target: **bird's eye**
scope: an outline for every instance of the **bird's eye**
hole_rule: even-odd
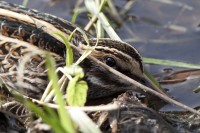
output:
[[[111,57],[106,57],[105,60],[105,62],[108,66],[113,67],[117,64],[116,63],[115,59],[114,59]]]

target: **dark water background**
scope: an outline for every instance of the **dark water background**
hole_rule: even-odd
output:
[[[129,12],[124,17],[123,15],[124,20],[120,27],[117,30],[118,35],[125,41],[129,43],[138,49],[143,57],[147,57],[160,59],[164,59],[184,62],[196,64],[200,64],[200,43],[200,30],[198,26],[200,22],[200,0],[173,0],[171,4],[169,3],[165,3],[169,0],[137,0],[132,6]],[[186,81],[181,83],[173,84],[163,85],[163,87],[169,89],[168,93],[175,99],[179,101],[192,107],[196,107],[200,105],[200,94],[198,93],[196,94],[192,92],[193,89],[200,85],[200,75],[197,75],[196,78],[191,78]],[[27,6],[28,8],[32,8],[58,16],[70,21],[72,17],[73,13],[72,11],[77,1],[69,0],[30,0]],[[182,68],[172,67],[157,65],[146,65],[146,69],[153,74],[159,74],[164,72],[164,69],[169,68],[175,72],[180,70],[184,70],[187,68]],[[83,27],[88,23],[87,13],[81,13],[78,17],[76,23],[82,27]],[[117,8],[120,12],[127,1],[123,0],[115,0]],[[166,111],[167,110],[178,110],[178,108],[171,105],[167,105],[160,110]],[[23,0],[6,0],[12,3],[21,4]],[[173,25],[181,28],[169,28]]]

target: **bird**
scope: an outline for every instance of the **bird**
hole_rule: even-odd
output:
[[[60,67],[65,66],[66,50],[65,46],[59,39],[55,32],[61,32],[66,36],[68,36],[79,27],[63,19],[49,14],[43,13],[33,9],[29,9],[22,6],[17,5],[2,1],[0,1],[0,74],[0,78],[3,79],[4,83],[14,89],[19,91],[25,95],[34,98],[40,98],[46,87],[49,82],[45,65],[45,57],[38,51],[42,50],[47,51],[52,55],[56,62],[56,67]],[[109,66],[127,76],[141,83],[145,82],[143,77],[144,73],[143,67],[142,58],[138,51],[132,46],[126,42],[115,40],[108,38],[95,38],[86,32],[89,42],[91,48],[95,48],[90,55],[92,56]],[[129,90],[137,89],[137,87],[129,82],[110,72],[102,66],[86,57],[80,64],[84,71],[85,75],[84,79],[89,86],[87,99],[93,99],[106,97]],[[82,33],[78,31],[73,35],[72,44],[83,50],[87,49],[87,41],[85,41]],[[73,49],[74,55],[74,62],[82,55]],[[24,82],[19,85],[17,75],[23,73],[21,80]],[[18,66],[23,66],[23,69],[22,69]]]

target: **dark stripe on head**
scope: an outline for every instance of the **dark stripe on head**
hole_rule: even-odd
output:
[[[111,48],[118,49],[116,50],[123,52],[121,53],[126,53],[128,55],[138,62],[142,70],[143,73],[143,68],[142,59],[139,53],[134,47],[129,44],[124,42],[111,39],[107,38],[101,38],[103,39],[98,39],[98,44],[97,46],[107,47],[109,46]],[[97,41],[97,39],[90,39],[89,41],[91,46],[95,46]],[[106,52],[108,52],[107,50]]]

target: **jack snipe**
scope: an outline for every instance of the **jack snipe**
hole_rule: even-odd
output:
[[[43,55],[39,54],[36,55],[38,49],[48,50],[55,59],[57,63],[57,66],[63,66],[65,58],[65,47],[63,43],[59,41],[58,37],[53,32],[58,31],[68,36],[76,27],[69,22],[51,15],[39,12],[35,10],[28,9],[21,6],[15,5],[1,1],[0,2],[0,66],[0,77],[4,80],[6,84],[16,89],[23,89],[24,93],[30,97],[39,98],[46,87],[48,83],[48,80],[44,63],[44,59]],[[135,48],[126,43],[105,38],[103,39],[99,39],[98,45],[92,53],[91,55],[113,68],[135,80],[140,81],[143,79],[143,67],[141,57]],[[125,91],[136,87],[128,82],[109,72],[104,68],[86,58],[80,65],[84,70],[85,74],[85,78],[89,86],[88,98],[98,98],[108,96],[116,93]],[[81,34],[78,31],[73,38],[73,44],[83,49],[85,49],[86,44]],[[16,76],[20,73],[24,73],[22,78],[23,84],[18,84]],[[88,35],[90,39],[90,45],[94,46],[97,40]],[[75,51],[74,51],[76,61],[81,55]],[[19,66],[24,63],[24,71],[19,70]],[[31,60],[26,60],[26,57],[32,55]]]

